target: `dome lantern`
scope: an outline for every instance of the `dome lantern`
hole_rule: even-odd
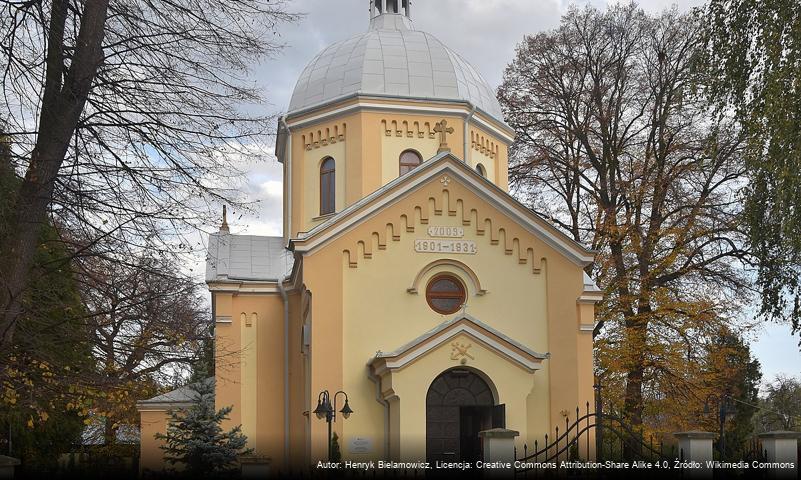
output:
[[[370,0],[370,5],[371,19],[384,14],[396,14],[403,15],[411,20],[411,0]]]

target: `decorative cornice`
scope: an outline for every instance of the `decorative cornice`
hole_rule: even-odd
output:
[[[470,102],[454,100],[415,98],[400,98],[392,96],[350,94],[315,106],[293,112],[289,112],[286,116],[287,126],[293,129],[310,125],[332,117],[363,110],[402,113],[418,112],[428,114],[440,114],[461,116],[467,118],[474,107]],[[504,123],[497,120],[481,109],[477,108],[479,115],[472,118],[475,122],[510,143],[514,141],[515,131]],[[341,103],[345,105],[315,115],[302,118],[297,118]],[[441,104],[444,106],[429,106],[432,104]],[[350,100],[355,100],[355,102],[346,104]],[[382,103],[374,100],[386,102]],[[450,107],[445,105],[454,105]]]
[[[594,304],[602,301],[604,297],[602,293],[594,292],[588,293],[584,292],[577,300],[577,304]]]
[[[315,129],[311,129],[304,132],[300,132],[303,145],[305,150],[309,150],[316,149],[340,142],[346,141],[346,132],[347,128],[345,123],[337,123],[336,125]]]
[[[438,259],[428,264],[420,270],[413,281],[411,286],[407,288],[407,292],[413,294],[417,294],[419,285],[422,280],[429,272],[438,267],[447,266],[454,268],[462,272],[472,283],[476,295],[481,296],[487,294],[487,290],[483,289],[476,273],[467,265],[459,261],[452,259]]]
[[[542,361],[549,358],[549,354],[538,353],[526,347],[473,317],[464,313],[440,325],[408,343],[389,353],[378,352],[368,363],[374,374],[380,376],[388,372],[401,369],[433,350],[461,334],[465,334],[471,337],[486,347],[527,371],[532,372],[542,368]]]
[[[578,265],[583,267],[594,261],[594,252],[588,250],[557,230],[545,224],[543,220],[500,188],[490,182],[451,154],[445,153],[436,156],[408,174],[398,178],[343,210],[334,217],[291,240],[289,247],[296,251],[309,254],[321,246],[337,238],[364,221],[378,214],[382,209],[395,204],[405,195],[418,189],[434,178],[445,176],[449,178],[448,182],[455,180],[468,187],[479,197],[510,217],[520,225]],[[500,230],[491,229],[491,243],[497,245],[500,240]],[[356,260],[352,252],[348,252],[353,266]],[[477,224],[478,234],[483,234],[483,228]],[[399,240],[400,229],[392,233]],[[512,244],[506,244],[507,251],[512,248]]]

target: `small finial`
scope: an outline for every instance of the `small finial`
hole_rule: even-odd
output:
[[[440,139],[440,145],[437,153],[450,152],[451,150],[447,142],[447,134],[455,133],[453,127],[447,127],[447,121],[448,120],[444,119],[439,122],[435,124],[434,132],[439,133]]]
[[[222,223],[219,229],[220,233],[230,233],[230,230],[227,221],[227,209],[226,205],[223,205],[223,216]]]

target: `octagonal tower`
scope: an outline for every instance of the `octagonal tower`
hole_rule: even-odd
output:
[[[444,139],[448,149],[503,190],[508,190],[508,147],[513,139],[513,131],[503,120],[501,109],[493,90],[477,71],[459,55],[430,34],[413,28],[410,0],[370,0],[370,25],[367,31],[331,45],[315,56],[303,70],[293,92],[287,114],[280,121],[276,154],[284,166],[284,234],[286,239],[313,228],[328,217],[381,188],[437,154]],[[443,120],[444,138],[436,131]]]

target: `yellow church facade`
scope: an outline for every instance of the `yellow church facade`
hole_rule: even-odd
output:
[[[515,134],[504,122],[491,89],[471,66],[428,34],[414,29],[408,0],[370,0],[370,30],[323,50],[304,71],[278,131],[277,154],[284,167],[284,237],[238,235],[225,224],[210,238],[206,278],[211,296],[215,327],[216,407],[234,406],[227,427],[240,425],[256,455],[276,472],[309,467],[328,458],[328,423],[317,416],[327,397],[337,405],[333,428],[344,460],[452,461],[480,459],[482,446],[479,432],[499,427],[517,432],[515,445],[531,444],[564,423],[566,414],[593,400],[593,349],[594,305],[602,295],[584,271],[594,256],[508,194],[508,148]],[[191,403],[183,390],[139,403],[142,425],[141,469],[163,469],[162,454],[153,435],[166,429],[167,411]]]

